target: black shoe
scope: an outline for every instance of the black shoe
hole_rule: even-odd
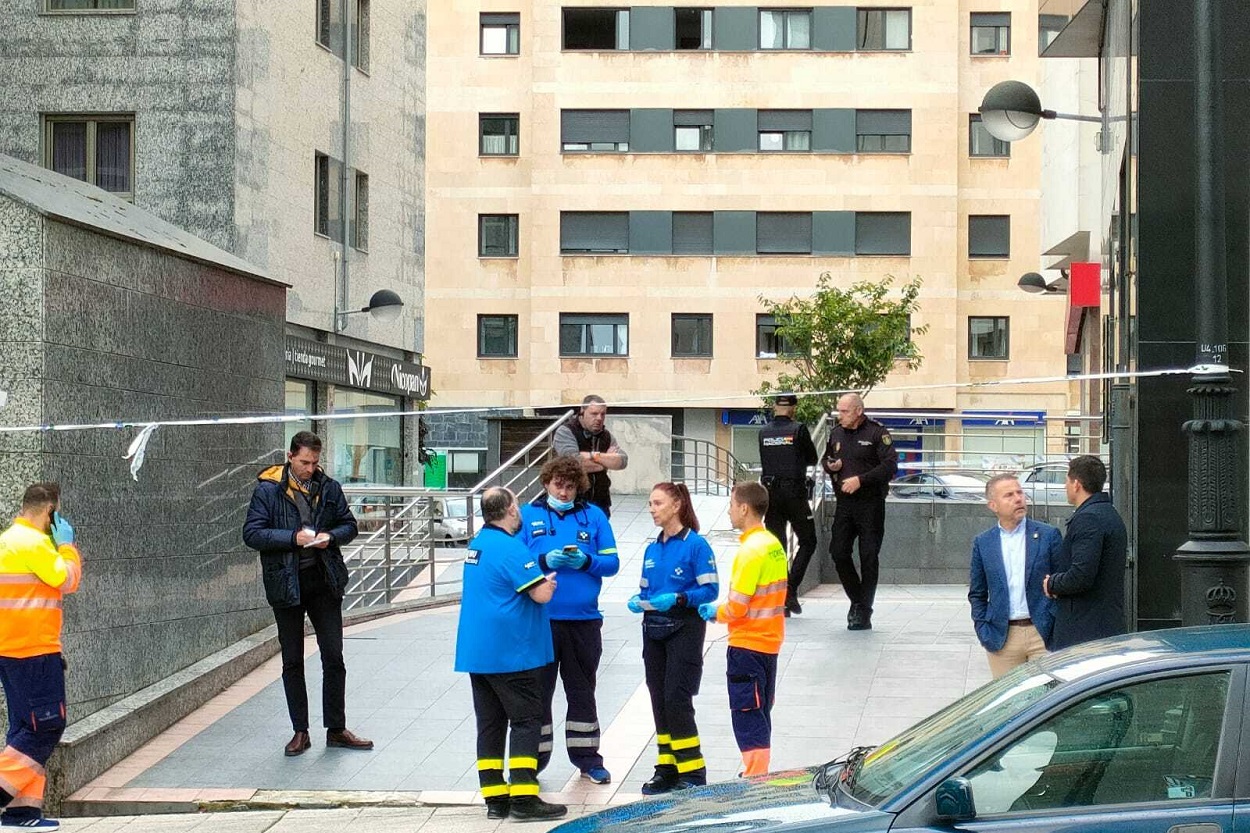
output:
[[[848,629],[855,629],[854,625],[858,624],[861,618],[861,608],[859,603],[852,602],[850,605],[847,616]]]
[[[871,610],[861,605],[856,605],[855,614],[853,618],[848,621],[848,630],[857,631],[868,630],[872,630],[871,615]]]
[[[785,615],[788,617],[792,615],[801,615],[803,611],[802,607],[796,596],[792,596],[788,595],[785,602]]]
[[[511,818],[518,820],[548,820],[563,817],[568,812],[565,805],[546,802],[537,796],[523,796],[510,799],[509,811]]]
[[[678,788],[678,779],[672,775],[660,773],[656,773],[651,779],[643,784],[640,791],[644,795],[656,795],[666,793]]]
[[[510,810],[510,801],[508,797],[493,798],[486,801],[488,819],[497,820],[508,819]]]
[[[707,782],[681,778],[677,782],[673,789],[676,791],[689,789],[691,788],[705,786]]]

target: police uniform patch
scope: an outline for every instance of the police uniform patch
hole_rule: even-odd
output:
[[[480,554],[478,550],[468,549],[465,559],[465,563],[475,565],[479,563],[479,558]]]
[[[883,433],[881,437],[881,441],[882,445],[887,446],[892,445],[892,439],[890,433]]]

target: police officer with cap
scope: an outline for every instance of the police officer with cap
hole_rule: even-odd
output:
[[[760,431],[758,440],[762,472],[761,481],[768,491],[770,497],[764,526],[786,547],[788,541],[787,523],[798,538],[798,549],[789,568],[785,616],[802,613],[798,592],[816,546],[817,539],[808,490],[808,468],[817,462],[818,454],[807,427],[792,418],[799,399],[795,394],[781,394],[774,399],[774,419]]]
[[[837,404],[837,423],[830,432],[822,462],[824,469],[833,477],[836,499],[836,508],[831,532],[830,551],[842,586],[851,604],[848,614],[848,630],[867,630],[872,628],[871,618],[878,577],[878,557],[884,533],[885,504],[890,482],[896,474],[898,464],[897,451],[888,430],[880,423],[865,416],[862,397],[852,392],[841,397]],[[851,554],[858,538],[861,573],[857,571]]]

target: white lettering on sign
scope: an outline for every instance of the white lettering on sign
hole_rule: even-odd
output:
[[[415,395],[418,398],[423,398],[429,394],[427,377],[421,373],[409,373],[402,371],[398,365],[392,365],[391,372],[391,381],[395,387],[411,396]]]
[[[326,357],[323,355],[315,355],[306,351],[294,350],[289,347],[285,351],[285,357],[287,362],[297,365],[324,368],[326,367]]]

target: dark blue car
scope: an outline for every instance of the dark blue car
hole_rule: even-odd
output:
[[[1097,831],[1104,833],[1250,833],[1250,720],[1246,719],[1247,668],[1250,664],[1250,626],[1227,625],[1142,633],[1084,644],[1020,667],[959,700],[878,747],[851,750],[837,760],[818,767],[720,783],[618,807],[571,821],[555,829],[560,833],[655,832],[732,833],[757,830],[880,833],[887,831],[1070,833]]]

